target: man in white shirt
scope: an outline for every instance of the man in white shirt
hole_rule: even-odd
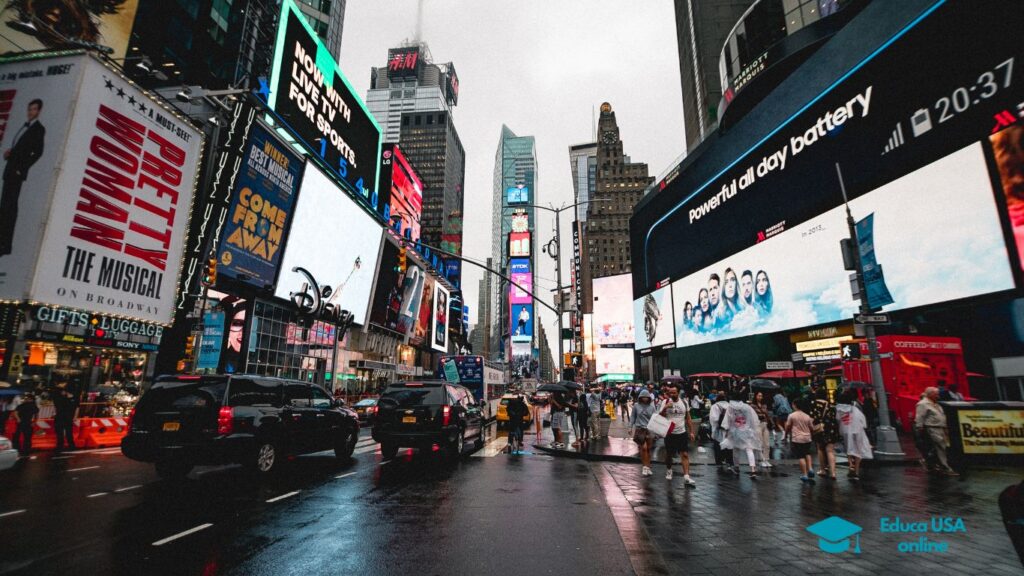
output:
[[[672,383],[668,385],[668,397],[660,403],[658,412],[673,424],[664,440],[665,450],[666,480],[673,479],[672,463],[675,452],[680,454],[681,465],[684,473],[684,482],[689,487],[694,487],[696,484],[689,475],[689,458],[688,454],[689,442],[694,440],[695,436],[688,404],[685,399],[680,397],[679,384]]]
[[[593,388],[586,396],[587,405],[589,412],[589,417],[587,421],[590,432],[590,437],[595,439],[600,437],[599,435],[600,431],[599,420],[603,406],[603,401],[601,396],[601,392],[599,388]]]

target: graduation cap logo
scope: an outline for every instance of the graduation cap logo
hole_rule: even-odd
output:
[[[821,550],[828,553],[837,554],[850,550],[850,540],[854,539],[853,554],[861,554],[860,541],[860,534],[862,528],[837,516],[833,516],[807,527],[806,530],[818,537],[818,545]]]

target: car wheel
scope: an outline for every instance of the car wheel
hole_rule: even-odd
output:
[[[393,458],[397,455],[398,445],[392,442],[382,442],[380,446],[381,446],[381,453],[383,459],[388,460]]]
[[[252,462],[252,468],[261,475],[268,475],[276,471],[279,467],[282,456],[281,452],[277,445],[269,440],[263,440],[258,443]]]
[[[459,459],[463,454],[465,447],[465,430],[460,430],[456,436],[456,437],[449,447],[449,457],[453,460]]]
[[[182,480],[187,476],[193,467],[191,463],[179,461],[159,461],[155,463],[156,472],[159,477],[165,480]]]
[[[349,432],[336,439],[335,452],[336,458],[340,460],[346,460],[352,457],[355,448],[358,441],[358,435],[354,432]]]

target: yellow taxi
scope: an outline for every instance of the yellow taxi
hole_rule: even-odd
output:
[[[507,406],[509,403],[516,395],[510,394],[505,394],[500,399],[497,412],[495,419],[499,427],[503,427],[507,426],[509,419],[507,411]],[[532,410],[529,403],[524,398],[524,403],[526,403],[528,411],[523,420],[525,426],[529,426],[532,422]]]

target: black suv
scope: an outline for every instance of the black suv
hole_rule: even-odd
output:
[[[157,473],[164,478],[182,478],[197,464],[242,463],[262,474],[267,474],[277,469],[289,455],[315,452],[333,449],[339,459],[349,459],[358,440],[359,424],[355,413],[334,400],[323,388],[308,383],[255,375],[199,376],[176,375],[159,377],[148,391],[144,393],[132,413],[128,432],[121,444],[122,453],[130,459],[155,463]]]
[[[410,447],[430,449],[436,445],[445,449],[452,457],[458,457],[464,452],[467,439],[474,439],[475,447],[479,448],[483,445],[484,418],[483,413],[467,387],[440,382],[425,382],[390,383],[378,400],[377,409],[373,419],[372,438],[381,444],[382,457],[386,459],[394,457],[399,447]]]

